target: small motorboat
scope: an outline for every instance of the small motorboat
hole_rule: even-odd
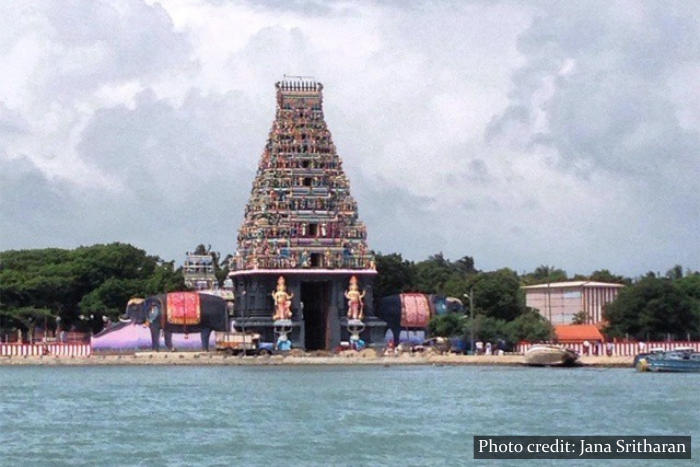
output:
[[[646,352],[640,353],[635,356],[632,366],[633,368],[637,368],[640,359],[645,358],[650,355],[657,355],[665,352],[666,350],[662,348],[653,348]]]
[[[700,353],[691,348],[682,348],[671,351],[650,353],[637,355],[635,358],[635,367],[638,371],[665,372],[700,372]]]
[[[577,363],[578,355],[575,351],[554,345],[536,345],[525,352],[524,359],[526,364],[532,366],[573,366]]]

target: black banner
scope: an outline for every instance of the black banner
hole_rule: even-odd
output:
[[[639,436],[474,436],[474,459],[691,459],[691,436]]]

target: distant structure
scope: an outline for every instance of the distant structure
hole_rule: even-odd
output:
[[[527,306],[538,310],[540,314],[549,320],[552,325],[571,325],[575,316],[581,312],[585,313],[584,324],[597,324],[601,322],[604,305],[613,302],[624,285],[616,283],[608,283],[588,281],[571,281],[567,282],[546,283],[522,287],[525,292]]]
[[[290,337],[294,346],[310,350],[334,348],[352,337],[348,330],[348,318],[362,321],[362,340],[368,343],[381,340],[385,324],[374,316],[372,282],[376,274],[374,258],[368,248],[366,226],[358,219],[357,204],[350,193],[349,182],[324,119],[323,108],[322,84],[306,77],[286,77],[276,84],[276,115],[260,161],[238,236],[238,248],[230,264],[235,296],[235,325],[261,333],[265,339],[273,340],[275,327],[273,313],[276,321],[291,321]]]
[[[210,290],[216,288],[218,284],[215,274],[212,256],[208,254],[201,255],[187,252],[185,261],[183,267],[183,273],[186,287],[198,290]]]
[[[557,342],[564,345],[571,344],[582,344],[588,341],[588,346],[595,348],[606,340],[596,325],[590,324],[585,324],[573,325],[569,324],[567,325],[558,325],[554,326],[555,337]]]

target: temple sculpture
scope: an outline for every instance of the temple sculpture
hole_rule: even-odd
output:
[[[273,316],[273,320],[288,320],[292,318],[291,307],[291,299],[293,298],[293,294],[288,294],[285,285],[285,280],[281,275],[278,280],[276,289],[272,294],[275,305],[275,311]]]
[[[291,319],[293,328],[290,336],[295,346],[310,349],[332,349],[348,338],[346,324],[348,313],[344,292],[352,277],[355,283],[350,285],[348,301],[354,307],[353,316],[366,318],[366,341],[373,342],[372,335],[382,336],[384,323],[373,314],[372,280],[376,274],[374,258],[368,247],[366,226],[358,217],[357,203],[350,194],[350,186],[324,118],[322,84],[306,77],[286,77],[276,84],[276,111],[274,120],[258,166],[251,193],[238,234],[238,247],[230,265],[230,277],[234,282],[236,322],[263,334],[272,333],[272,319]],[[280,308],[278,297],[283,297],[282,293],[287,294],[283,301],[290,308]],[[286,281],[286,289],[280,290],[278,280]]]
[[[355,320],[362,320],[364,316],[363,313],[363,300],[366,292],[359,290],[358,283],[356,276],[352,276],[350,280],[349,287],[344,295],[348,302],[348,314],[347,312],[348,319]]]

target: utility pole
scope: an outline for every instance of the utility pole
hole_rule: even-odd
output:
[[[473,288],[471,286],[469,296],[469,301],[471,321],[470,332],[470,338],[471,342],[470,344],[473,355],[474,353],[474,328],[475,324],[474,319],[474,299]]]
[[[473,291],[473,287],[471,287],[469,293],[462,294],[464,297],[469,299],[469,306],[471,322],[470,325],[470,352],[474,355],[474,310]]]

